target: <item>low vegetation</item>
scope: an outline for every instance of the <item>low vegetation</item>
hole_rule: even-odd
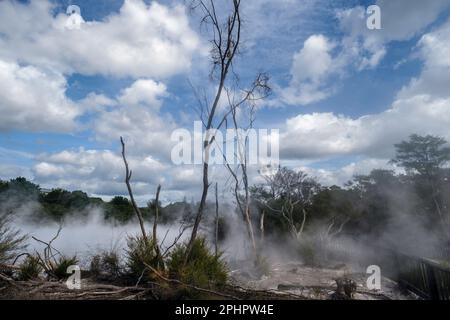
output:
[[[149,270],[149,266],[159,271],[163,265],[158,257],[157,253],[156,253],[153,241],[150,239],[146,242],[142,236],[133,236],[128,238],[127,245],[126,255],[127,267],[130,275],[134,276],[137,279],[144,276],[145,274],[150,275],[154,274]]]
[[[9,216],[5,213],[0,212],[0,264],[6,263],[12,259],[17,255],[18,251],[25,248],[25,242],[27,238],[25,235],[21,235],[20,231],[15,229],[10,226]]]
[[[22,263],[18,272],[18,279],[22,281],[34,280],[38,279],[40,275],[43,271],[44,270],[40,263],[39,258],[36,256],[32,255],[28,255]]]
[[[209,288],[220,287],[226,284],[228,276],[228,271],[225,263],[220,254],[216,255],[211,252],[204,238],[199,238],[195,240],[189,259],[185,261],[188,247],[186,243],[178,245],[169,255],[167,265],[169,274],[171,278],[177,279],[184,283],[197,286],[204,288]]]

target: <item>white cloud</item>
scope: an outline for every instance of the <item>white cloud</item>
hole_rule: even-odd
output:
[[[82,113],[76,104],[66,97],[65,93],[67,86],[66,79],[60,74],[42,70],[33,66],[21,66],[15,63],[0,60],[0,131],[16,129],[26,131],[47,131],[70,132],[76,128],[76,118]]]
[[[93,92],[90,92],[85,98],[78,102],[78,104],[83,111],[86,112],[95,112],[103,110],[106,107],[111,107],[116,105],[117,103],[116,101],[110,98],[103,94],[97,94]]]
[[[201,51],[200,41],[195,32],[191,30],[184,6],[179,5],[170,7],[154,2],[147,6],[142,0],[126,0],[118,13],[114,13],[99,21],[89,21],[82,24],[80,29],[66,29],[67,16],[63,13],[53,16],[50,1],[31,1],[29,4],[8,0],[0,2],[0,56],[11,60],[25,62],[32,65],[55,69],[65,74],[78,73],[89,75],[98,74],[125,77],[167,77],[190,69],[191,59],[196,52]]]
[[[301,166],[294,169],[299,170],[307,173],[308,175],[317,179],[321,184],[329,186],[333,185],[344,186],[348,182],[352,180],[354,176],[359,175],[365,175],[370,174],[371,170],[378,169],[394,170],[395,168],[389,164],[389,159],[365,159],[353,162],[352,162],[342,167],[333,169],[323,169],[314,168],[306,166]]]
[[[293,81],[298,82],[306,81],[317,82],[326,75],[333,69],[332,63],[333,63],[330,53],[334,46],[327,38],[322,35],[313,35],[305,41],[303,49],[294,55],[294,60],[292,69]]]
[[[386,55],[388,46],[391,42],[408,40],[421,32],[438,18],[439,14],[446,8],[450,6],[450,0],[439,0],[428,2],[417,0],[402,0],[390,1],[380,0],[376,3],[381,7],[382,30],[369,30],[366,25],[367,18],[366,7],[358,6],[348,9],[341,9],[336,11],[336,16],[338,20],[340,30],[345,34],[340,41],[333,42],[322,35],[314,34],[305,41],[302,49],[294,54],[291,72],[292,80],[287,87],[278,90],[282,102],[289,105],[307,105],[325,99],[336,91],[335,80],[346,75],[349,70],[355,70],[359,71],[376,68]],[[438,55],[445,60],[446,54],[438,50],[434,50],[434,55]],[[424,42],[432,42],[433,38],[424,38]],[[276,105],[278,101],[270,103]]]
[[[167,94],[165,85],[148,79],[140,79],[135,82],[129,87],[123,90],[117,99],[117,106],[100,112],[92,125],[97,141],[117,143],[121,135],[125,140],[130,152],[136,154],[151,154],[159,159],[169,159],[170,153],[172,143],[170,139],[171,133],[177,127],[170,116],[162,116],[159,111],[162,104],[162,100]]]
[[[424,60],[424,68],[421,75],[412,81],[399,92],[394,102],[386,111],[376,114],[363,116],[355,119],[331,113],[318,113],[299,115],[287,120],[285,132],[281,134],[280,148],[282,156],[289,158],[308,158],[327,157],[335,155],[352,155],[356,154],[384,158],[390,158],[393,154],[393,144],[397,143],[414,133],[439,135],[450,141],[450,93],[448,89],[448,74],[450,74],[450,63],[445,53],[450,53],[449,39],[450,35],[450,21],[448,21],[438,29],[423,36],[419,43],[421,56]]]
[[[381,157],[389,157],[393,155],[393,144],[397,143],[414,133],[421,134],[434,134],[442,136],[450,140],[450,133],[447,129],[450,125],[450,99],[433,99],[428,96],[420,95],[407,99],[398,99],[387,111],[377,114],[365,116],[355,119],[330,113],[318,113],[301,115],[287,120],[285,132],[281,134],[280,140],[281,156],[287,158],[314,158],[356,154]]]
[[[147,79],[140,79],[135,82],[129,87],[124,90],[118,100],[120,104],[129,106],[144,105],[157,109],[159,109],[161,102],[160,98],[165,96],[167,88],[164,84],[155,82],[155,81]]]
[[[412,0],[379,0],[375,3],[381,8],[381,30],[369,30],[366,26],[366,8],[362,6],[357,6],[352,8],[337,11],[337,17],[339,21],[340,27],[346,34],[342,41],[345,52],[343,54],[348,56],[348,63],[355,63],[358,69],[375,68],[385,55],[387,50],[386,47],[391,41],[403,41],[408,40],[417,35],[437,19],[440,13],[445,9],[450,6],[450,0],[436,0],[432,1]]]
[[[115,153],[109,150],[86,150],[81,148],[78,150],[67,150],[53,154],[43,154],[37,157],[38,163],[34,166],[33,171],[36,181],[50,187],[56,186],[72,190],[82,190],[93,194],[110,195],[126,193],[124,181],[124,166],[123,161],[119,153]],[[162,171],[167,167],[151,157],[140,157],[128,156],[130,166],[133,170],[133,174],[132,179],[135,186],[135,190],[136,194],[145,194],[149,192],[149,186],[164,181]]]
[[[298,52],[294,54],[291,75],[292,78],[289,86],[281,91],[282,100],[289,104],[309,104],[324,99],[330,94],[330,90],[325,88],[328,78],[339,70],[339,62],[332,57],[332,51],[335,46],[329,39],[322,35],[312,35],[305,41],[302,49]]]
[[[20,177],[24,177],[30,180],[32,180],[33,179],[33,175],[30,168],[25,166],[21,166],[13,164],[2,164],[4,163],[0,164],[0,179],[3,180],[7,180],[16,178],[20,176]]]

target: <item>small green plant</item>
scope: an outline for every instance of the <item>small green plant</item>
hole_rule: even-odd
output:
[[[0,212],[0,263],[6,263],[10,260],[14,258],[18,251],[25,248],[25,244],[26,236],[20,234],[19,230],[14,229],[10,226],[9,221],[10,223],[9,216],[5,214]]]
[[[35,256],[29,255],[27,257],[22,263],[18,272],[18,279],[21,281],[26,281],[35,279],[39,278],[39,276],[43,270],[43,267],[41,266],[39,258]]]
[[[318,263],[317,258],[316,252],[314,244],[311,240],[303,239],[299,244],[298,252],[304,264],[308,266],[317,266]]]
[[[128,247],[126,251],[127,266],[131,276],[137,277],[141,277],[147,269],[151,274],[151,272],[146,265],[148,265],[158,270],[161,266],[161,261],[156,254],[152,240],[148,240],[147,243],[142,236],[135,236],[133,237],[129,237],[127,241],[127,245]]]
[[[190,256],[190,257],[185,264],[185,260],[188,245],[186,243],[176,246],[169,256],[168,263],[168,270],[170,277],[178,280],[184,283],[204,288],[219,287],[226,284],[228,277],[226,265],[222,259],[221,255],[216,255],[210,252],[205,239],[199,238],[195,240]]]
[[[67,279],[70,276],[67,272],[68,267],[73,265],[77,265],[79,261],[78,260],[76,256],[70,257],[62,256],[57,260],[56,264],[53,264],[52,267],[51,274],[59,280]]]
[[[94,277],[96,277],[100,276],[102,272],[101,261],[101,254],[97,254],[93,256],[92,257],[90,263],[90,267],[89,269],[91,273]]]
[[[111,277],[115,278],[120,276],[122,273],[122,267],[119,255],[116,251],[112,250],[110,251],[105,251],[92,257],[90,265],[90,270],[94,277],[98,277],[102,276]]]
[[[255,260],[255,267],[256,271],[258,274],[258,276],[266,276],[270,275],[271,271],[271,267],[270,263],[267,258],[258,254]]]

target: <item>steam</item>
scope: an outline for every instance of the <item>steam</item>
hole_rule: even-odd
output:
[[[61,231],[58,237],[53,241],[52,246],[66,256],[72,256],[76,255],[80,260],[82,265],[86,265],[92,256],[101,251],[115,251],[124,257],[128,237],[142,234],[139,225],[136,221],[131,221],[126,224],[118,224],[105,221],[103,210],[99,208],[91,208],[87,216],[82,218],[76,212],[71,214],[62,224],[52,221],[47,221],[44,223],[37,223],[32,220],[22,210],[22,214],[18,219],[14,219],[12,225],[20,230],[29,237],[28,244],[28,252],[42,252],[45,245],[31,238],[33,237],[48,242],[56,235],[59,228],[62,227]],[[160,243],[164,241],[162,245],[163,250],[171,245],[180,234],[181,227],[181,223],[175,223],[171,225],[158,225],[158,239]],[[152,221],[147,221],[146,226],[147,233],[152,227]],[[34,208],[36,204],[31,203],[23,208]],[[184,241],[186,237],[185,233],[178,241]]]

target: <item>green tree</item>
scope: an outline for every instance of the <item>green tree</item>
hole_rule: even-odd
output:
[[[105,207],[105,219],[111,219],[111,218],[123,223],[127,222],[134,217],[134,211],[131,202],[127,198],[120,196],[115,196]]]
[[[431,177],[439,173],[440,169],[450,161],[450,147],[443,147],[448,143],[444,138],[430,135],[422,136],[415,134],[410,136],[409,141],[405,141],[395,145],[396,151],[396,156],[391,162],[405,168],[409,172]]]
[[[431,216],[437,216],[442,227],[445,228],[446,224],[446,213],[445,196],[444,191],[449,182],[446,178],[445,168],[450,161],[450,148],[446,147],[447,141],[441,137],[429,135],[425,136],[420,136],[415,134],[410,136],[409,141],[404,141],[396,145],[396,156],[391,162],[404,168],[413,182],[416,188],[417,194],[423,202],[423,211],[430,211],[435,213]],[[435,224],[435,220],[430,218],[429,224]]]

